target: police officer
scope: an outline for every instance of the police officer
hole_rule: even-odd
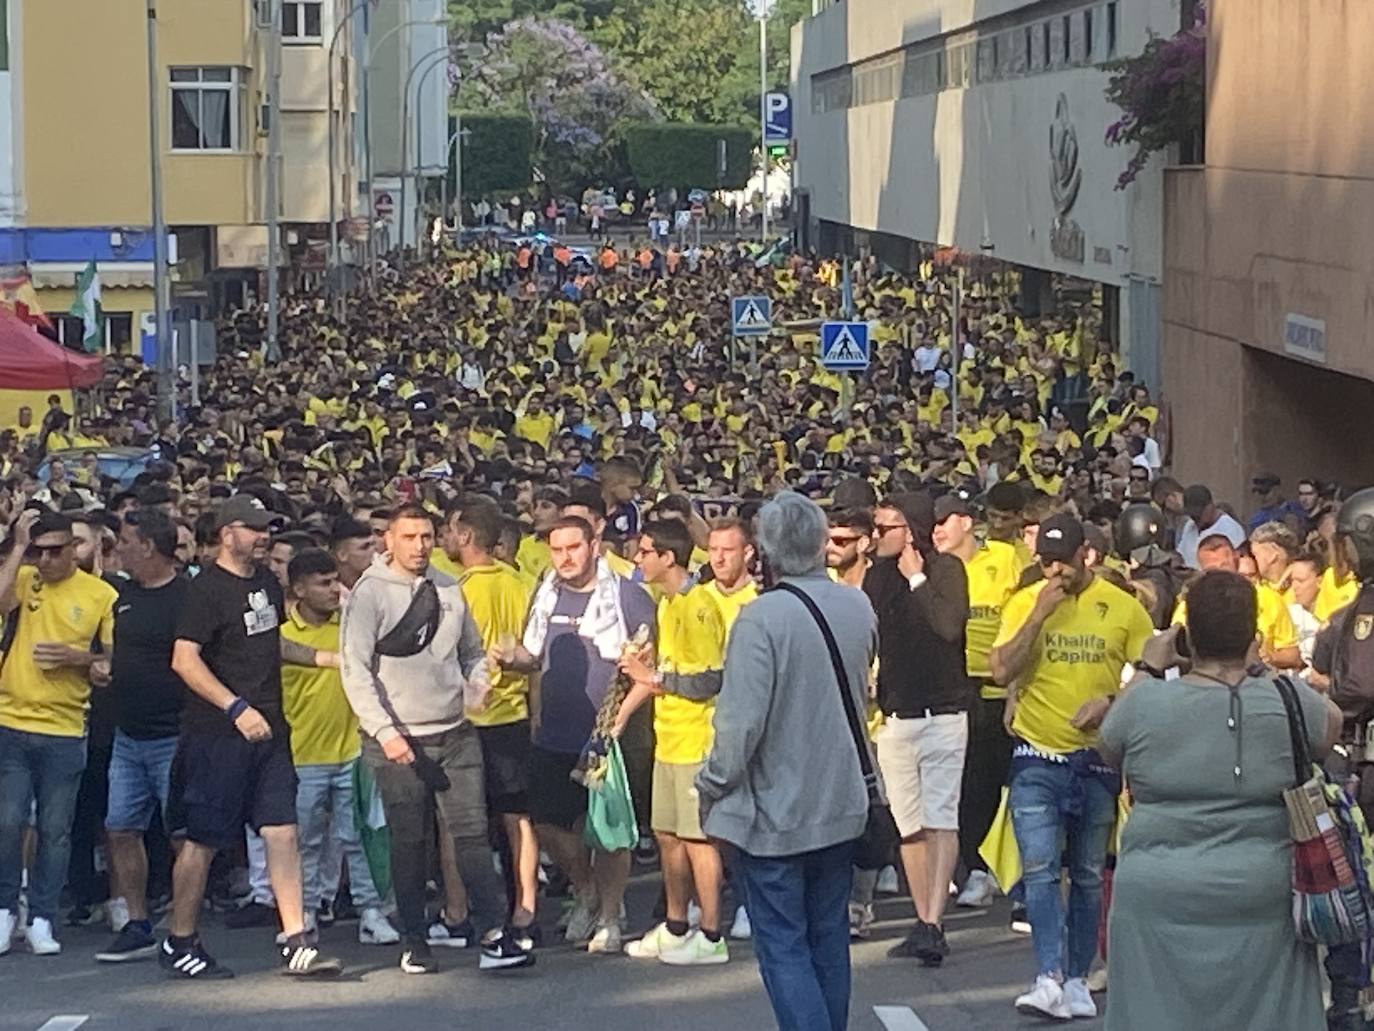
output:
[[[1370,770],[1374,752],[1369,739],[1370,721],[1374,719],[1374,487],[1354,493],[1339,509],[1332,556],[1339,574],[1353,569],[1361,584],[1354,602],[1334,614],[1314,645],[1313,668],[1330,681],[1329,695],[1345,716],[1342,743],[1329,761],[1340,765],[1331,771],[1334,777],[1354,780],[1354,793],[1367,821],[1374,815],[1374,774]],[[1332,1001],[1327,1017],[1329,1031],[1368,1031],[1373,1025],[1364,1020],[1360,1006],[1360,992],[1369,982],[1369,975],[1361,956],[1360,944],[1330,947],[1325,965],[1331,981]]]
[[[1127,505],[1118,518],[1114,535],[1115,548],[1118,558],[1130,565],[1130,579],[1151,583],[1156,601],[1150,608],[1150,615],[1156,629],[1165,630],[1170,624],[1184,579],[1181,561],[1176,553],[1164,547],[1168,526],[1163,513],[1151,502],[1139,502]]]

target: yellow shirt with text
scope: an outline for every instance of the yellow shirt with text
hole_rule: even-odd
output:
[[[1013,545],[1000,541],[986,541],[966,565],[969,596],[969,617],[966,626],[966,665],[969,676],[980,681],[980,696],[984,698],[1006,698],[1007,690],[991,682],[990,653],[1001,622],[1003,608],[1016,589],[1025,565]]]
[[[1070,722],[1087,700],[1118,694],[1124,666],[1137,660],[1154,629],[1149,614],[1134,597],[1102,579],[1094,578],[1080,594],[1066,597],[1045,621],[1031,651],[1030,661],[1019,682],[1012,734],[1045,752],[1064,754],[1095,746],[1096,731],[1078,730]],[[1001,626],[993,647],[999,647],[1010,641],[1028,620],[1045,580],[1016,592],[1004,605]]]

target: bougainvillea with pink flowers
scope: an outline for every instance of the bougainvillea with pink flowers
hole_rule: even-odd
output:
[[[1205,108],[1206,20],[1203,5],[1198,5],[1194,24],[1170,37],[1152,36],[1140,55],[1114,61],[1105,66],[1110,75],[1105,95],[1122,110],[1122,117],[1106,128],[1106,143],[1136,148],[1118,179],[1116,189],[1124,189],[1136,179],[1152,154],[1189,138],[1202,128]]]

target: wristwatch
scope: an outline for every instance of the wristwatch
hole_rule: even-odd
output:
[[[1157,668],[1149,664],[1145,660],[1141,659],[1133,663],[1133,668],[1138,671],[1142,672],[1159,679],[1163,679],[1165,675],[1165,671]]]

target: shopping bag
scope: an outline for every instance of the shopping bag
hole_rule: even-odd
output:
[[[586,843],[603,852],[612,852],[631,848],[638,843],[639,832],[621,748],[618,740],[612,740],[604,760],[603,775],[587,779],[588,805],[584,834]]]

